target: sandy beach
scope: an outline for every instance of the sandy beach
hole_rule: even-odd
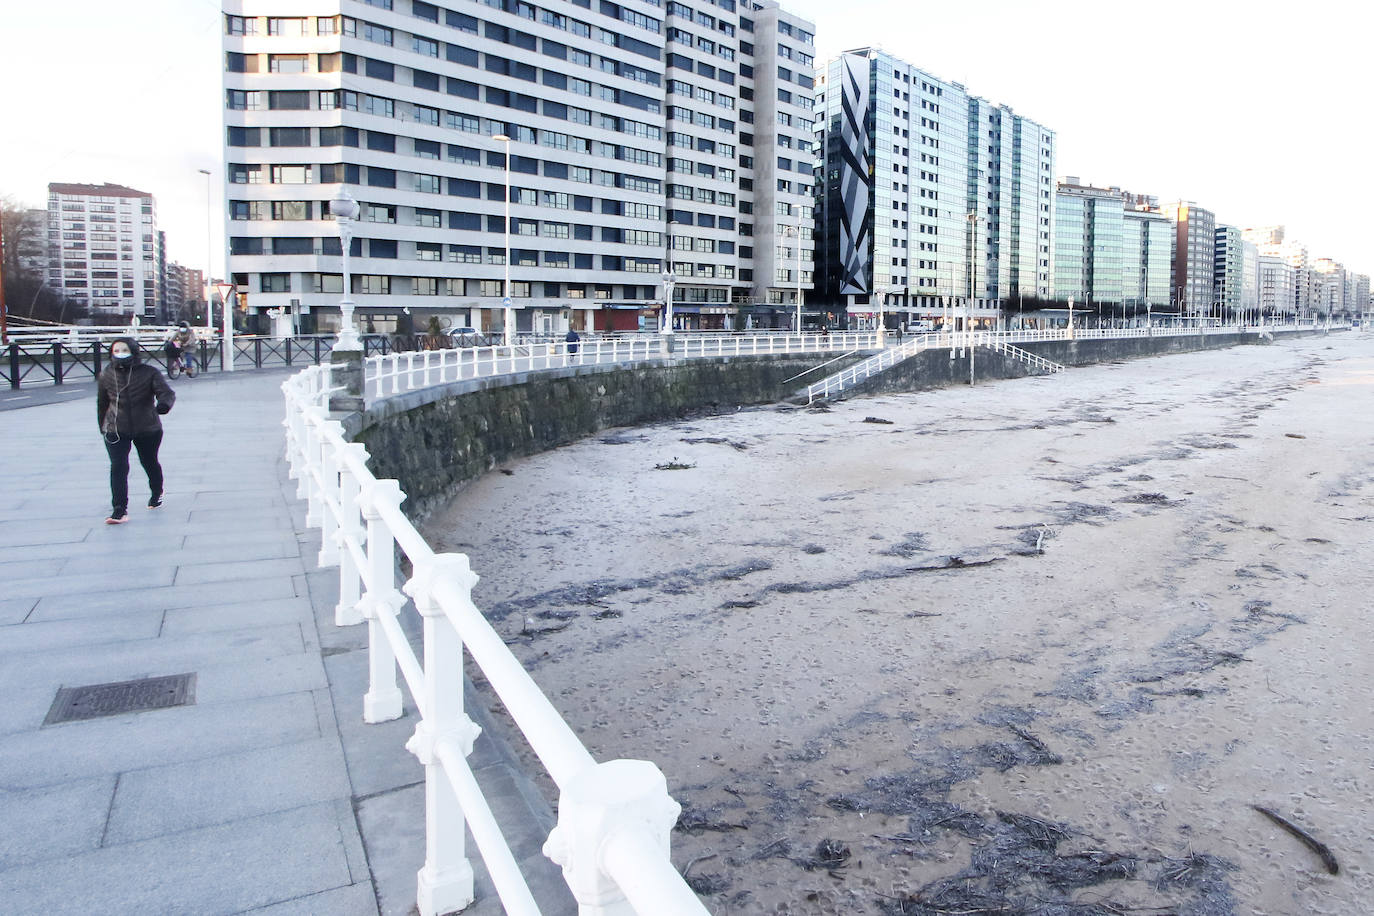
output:
[[[1362,914],[1374,909],[1374,619],[1374,552],[1374,337],[1362,332],[1102,365],[1050,376],[844,401],[823,410],[770,406],[603,434],[485,475],[430,518],[425,530],[436,549],[468,552],[479,575],[475,599],[596,757],[653,760],[685,810],[673,837],[673,856],[713,913]],[[1286,830],[1255,806],[1287,819],[1320,849]]]

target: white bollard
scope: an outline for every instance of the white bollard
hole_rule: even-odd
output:
[[[560,789],[559,822],[544,845],[544,854],[563,868],[564,877],[579,905],[579,916],[633,916],[636,912],[622,884],[638,877],[622,873],[620,882],[609,871],[622,863],[614,857],[626,850],[648,861],[666,863],[671,882],[653,889],[655,914],[706,912],[673,870],[670,861],[670,832],[682,809],[668,794],[665,777],[652,762],[637,760],[614,760],[589,767]]]
[[[366,534],[362,523],[358,499],[360,490],[359,483],[345,460],[346,455],[365,463],[369,456],[364,446],[358,443],[343,443],[336,447],[340,478],[340,502],[342,509],[342,518],[335,536],[339,544],[340,594],[335,610],[335,626],[351,626],[362,622],[363,618],[359,609],[361,578],[354,553],[348,546],[348,541],[352,540],[361,546],[366,543]]]
[[[457,632],[435,596],[436,588],[457,589],[465,601],[479,578],[471,570],[465,554],[440,554],[421,561],[405,588],[424,620],[425,717],[406,746],[426,768],[426,861],[417,874],[417,907],[421,916],[436,916],[461,909],[473,901],[473,870],[465,854],[465,821],[463,812],[435,748],[441,741],[457,749],[467,757],[481,729],[463,712],[463,648]]]
[[[402,715],[402,694],[396,683],[396,658],[379,619],[382,614],[395,614],[405,603],[404,597],[395,587],[395,539],[380,514],[380,508],[386,504],[397,509],[404,498],[396,481],[388,479],[375,482],[365,487],[359,497],[359,504],[367,523],[367,547],[370,588],[359,603],[360,612],[367,621],[369,630],[369,689],[364,698],[364,722],[375,723],[398,718]]]

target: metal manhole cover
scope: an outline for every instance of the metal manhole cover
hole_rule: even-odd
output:
[[[134,712],[194,704],[195,673],[182,674],[87,686],[60,688],[43,724],[48,725],[117,715]]]

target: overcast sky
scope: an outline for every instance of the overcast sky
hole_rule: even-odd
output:
[[[1114,185],[1166,199],[1189,199],[1216,212],[1220,221],[1239,226],[1281,223],[1315,255],[1333,257],[1359,272],[1374,273],[1374,77],[1370,70],[1374,7],[1364,2],[1313,0],[1301,3],[1165,0],[1131,4],[1013,0],[900,4],[888,0],[788,0],[783,6],[817,22],[818,62],[844,50],[875,44],[940,78],[962,82],[971,93],[1012,107],[1058,133],[1057,171],[1100,186]],[[155,194],[171,258],[191,267],[206,260],[206,192],[201,167],[214,170],[214,264],[222,272],[220,6],[210,0],[175,0],[30,2],[6,4],[0,82],[5,88],[5,122],[0,138],[0,194],[44,207],[48,181],[121,183]]]

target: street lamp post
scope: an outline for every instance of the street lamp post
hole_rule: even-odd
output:
[[[504,171],[505,185],[505,230],[504,241],[505,247],[503,293],[503,320],[505,328],[505,341],[507,346],[513,346],[515,342],[515,319],[510,286],[510,266],[511,258],[510,235],[511,224],[510,209],[511,190],[510,185],[510,146],[511,138],[505,134],[496,134],[493,139],[504,143],[505,153],[504,157],[505,167]]]
[[[1068,314],[1067,337],[1069,339],[1073,339],[1074,335],[1073,331],[1074,329],[1073,317],[1074,303],[1074,299],[1071,295],[1068,299]]]
[[[212,215],[211,210],[212,190],[211,171],[207,169],[198,169],[199,173],[206,176],[206,223],[207,227],[206,242],[206,270],[204,278],[204,290],[206,311],[205,324],[207,332],[213,332],[211,299],[212,279]]]
[[[361,341],[354,326],[353,317],[354,304],[351,298],[351,277],[349,262],[354,227],[352,222],[358,217],[360,208],[347,189],[343,187],[336,198],[331,201],[330,208],[335,220],[341,243],[343,290],[343,296],[340,301],[341,327],[333,350],[337,352],[362,350]]]

